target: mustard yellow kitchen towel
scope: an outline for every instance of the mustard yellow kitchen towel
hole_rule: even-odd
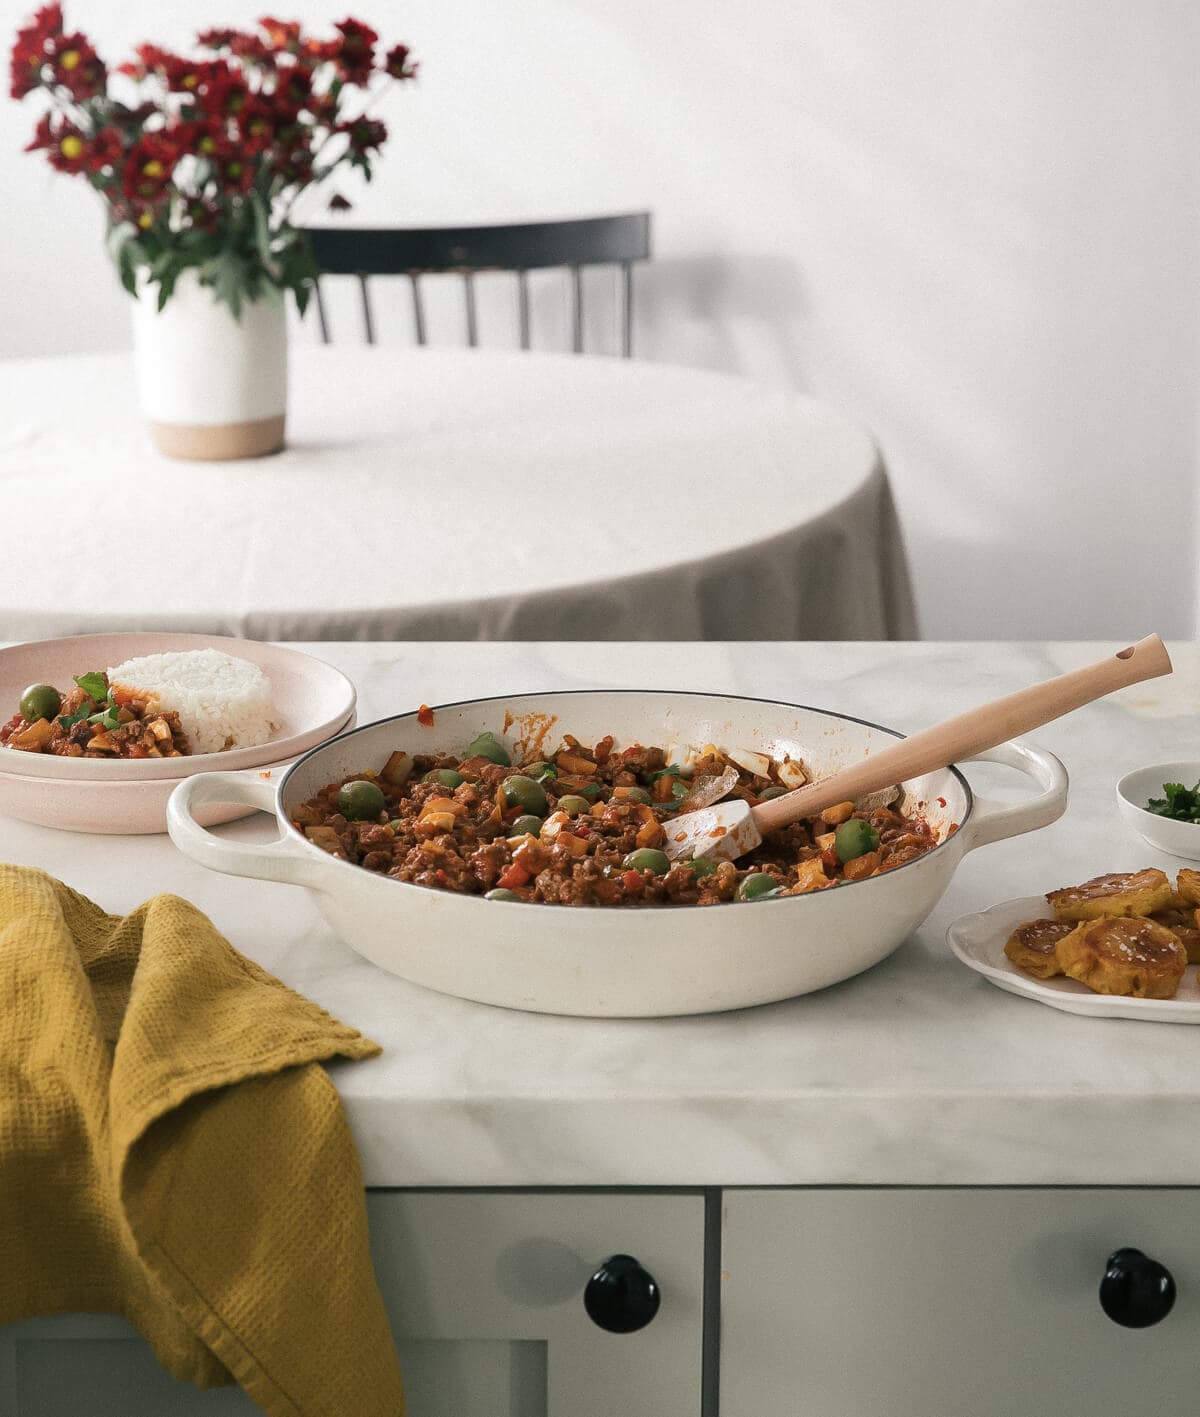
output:
[[[361,1171],[339,1096],[319,1063],[336,1057],[361,1059],[381,1050],[237,953],[204,915],[179,897],[159,895],[122,919],[38,870],[0,865],[0,1323],[69,1311],[122,1314],[142,1333],[169,1372],[204,1387],[237,1381],[270,1417],[397,1417],[405,1412],[399,1366],[371,1265]]]

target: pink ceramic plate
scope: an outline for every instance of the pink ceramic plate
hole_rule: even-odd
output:
[[[271,681],[272,695],[282,726],[266,744],[214,754],[200,754],[181,759],[118,760],[75,758],[0,748],[0,781],[10,775],[75,783],[154,781],[172,785],[185,776],[214,769],[235,770],[276,763],[299,756],[344,728],[355,707],[356,692],[350,681],[331,665],[294,649],[242,639],[201,635],[144,632],[89,635],[24,643],[0,651],[0,723],[18,711],[22,691],[32,683],[50,683],[64,692],[73,685],[73,676],[109,668],[135,656],[211,648],[258,665]]]
[[[37,825],[83,833],[140,835],[166,832],[166,801],[182,779],[111,781],[65,781],[0,773],[0,814]],[[216,825],[248,815],[253,809],[242,805],[214,803],[204,809],[212,814],[207,825]],[[290,759],[244,771],[247,778],[268,784],[290,763]]]

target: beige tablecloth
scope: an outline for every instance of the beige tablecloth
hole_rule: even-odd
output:
[[[274,458],[226,464],[171,462],[149,448],[137,419],[129,360],[122,355],[0,363],[0,638],[18,640],[110,630],[161,629],[296,640],[491,639],[914,639],[916,626],[906,561],[886,476],[872,440],[845,417],[812,399],[724,375],[639,362],[530,354],[331,347],[292,351],[288,449]]]

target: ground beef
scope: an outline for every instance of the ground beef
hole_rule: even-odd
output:
[[[375,782],[384,795],[385,809],[370,821],[349,821],[337,807],[341,783],[330,783],[296,811],[293,824],[319,845],[359,866],[404,882],[461,893],[484,894],[499,887],[528,902],[567,905],[711,905],[735,900],[741,881],[755,872],[773,877],[785,894],[838,885],[849,876],[884,873],[903,865],[937,846],[937,835],[923,819],[886,808],[856,814],[878,832],[878,846],[847,872],[829,846],[833,829],[821,820],[795,823],[769,835],[757,849],[734,862],[719,862],[714,872],[698,875],[689,863],[675,862],[662,871],[631,869],[625,862],[639,848],[657,849],[663,842],[662,824],[679,808],[673,803],[639,800],[653,788],[653,776],[667,766],[662,748],[637,745],[613,752],[608,738],[591,749],[568,737],[557,754],[537,761],[557,763],[557,775],[540,780],[546,799],[540,834],[509,837],[512,822],[528,808],[508,802],[501,785],[523,767],[498,765],[485,756],[421,755],[412,760],[409,778],[395,782],[384,773],[364,772],[355,777]],[[775,781],[775,765],[769,779],[741,771],[731,794],[755,804]],[[589,813],[566,814],[558,808],[559,799],[584,793],[594,803]],[[466,780],[451,789],[425,775],[442,767],[454,769]],[[705,772],[723,772],[729,763],[709,757],[701,765]]]

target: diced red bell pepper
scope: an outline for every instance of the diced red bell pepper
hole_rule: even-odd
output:
[[[418,708],[417,717],[418,722],[424,726],[433,726],[435,721],[434,712],[428,705],[423,704]]]
[[[527,885],[531,878],[528,870],[523,866],[514,862],[503,871],[498,878],[498,886],[508,889],[515,889]]]
[[[821,861],[827,871],[836,871],[840,864],[834,847],[829,847],[821,853]]]
[[[632,870],[624,871],[622,878],[625,889],[627,893],[636,893],[642,891],[644,884],[644,880],[642,876],[638,871]]]

